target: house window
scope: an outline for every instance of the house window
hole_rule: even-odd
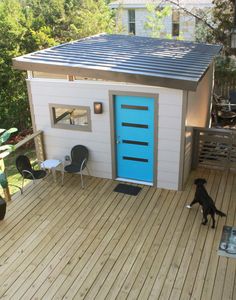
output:
[[[177,10],[173,10],[172,13],[172,36],[178,37],[180,32],[180,12]]]
[[[128,30],[129,34],[131,34],[135,35],[135,10],[133,9],[129,9],[128,12]]]
[[[51,121],[52,127],[56,128],[67,129],[86,131],[91,131],[91,118],[90,107],[86,106],[77,106],[65,105],[51,104],[49,105],[50,109]]]
[[[61,74],[57,74],[42,72],[33,71],[32,73],[32,77],[35,78],[42,78],[57,79],[62,79],[67,80],[67,75]]]

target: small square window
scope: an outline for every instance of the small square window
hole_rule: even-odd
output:
[[[57,104],[51,104],[49,105],[50,109],[51,121],[52,127],[57,128],[75,130],[87,131],[91,131],[91,118],[90,107],[84,106],[59,105]]]

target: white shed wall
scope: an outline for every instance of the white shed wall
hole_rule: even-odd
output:
[[[184,181],[185,183],[191,170],[192,152],[192,127],[208,127],[209,123],[210,112],[211,98],[212,93],[213,71],[213,65],[211,65],[204,77],[201,81],[198,87],[196,92],[184,92],[187,99],[187,113],[186,117],[185,140],[185,150],[184,171]]]
[[[208,128],[209,120],[209,113],[211,102],[212,87],[213,77],[213,65],[211,65],[208,70],[207,72],[200,82],[196,91],[197,92],[188,92],[188,103],[186,123],[187,126],[205,127],[206,125]]]
[[[36,129],[44,131],[44,136],[46,148],[46,157],[62,159],[69,154],[72,147],[77,144],[84,144],[89,148],[90,152],[89,167],[93,176],[108,178],[112,178],[111,137],[109,105],[109,91],[112,90],[132,92],[151,93],[159,95],[158,116],[158,146],[157,161],[158,167],[157,182],[157,186],[161,188],[174,189],[178,189],[181,141],[182,109],[182,98],[183,92],[179,90],[121,83],[116,83],[96,81],[69,81],[46,79],[29,79],[29,85],[31,90]],[[59,129],[51,127],[49,107],[49,103],[90,106],[92,123],[92,132],[86,132],[80,131]],[[103,102],[104,113],[100,115],[93,114],[93,101]]]

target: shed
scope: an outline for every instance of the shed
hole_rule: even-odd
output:
[[[90,152],[89,167],[91,174],[98,177],[141,183],[158,187],[177,190],[182,188],[191,168],[191,126],[208,126],[213,80],[213,58],[220,52],[221,46],[194,43],[190,42],[133,36],[100,34],[18,57],[12,60],[15,68],[28,71],[27,85],[34,130],[43,130],[47,158],[63,159],[75,144],[82,144],[88,147]],[[102,105],[102,113],[97,113],[96,108]]]

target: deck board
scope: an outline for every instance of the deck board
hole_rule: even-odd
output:
[[[202,169],[192,172],[183,192],[178,192],[144,186],[136,197],[113,192],[117,182],[111,180],[87,177],[85,189],[81,188],[78,176],[66,174],[64,186],[52,182],[51,178],[27,186],[23,195],[16,194],[8,205],[5,219],[0,224],[0,299],[7,299],[152,299],[233,299],[236,295],[236,259],[222,257],[217,255],[217,251],[223,225],[236,226],[236,175],[225,171]],[[215,201],[217,208],[227,213],[227,218],[216,217],[216,230],[211,229],[211,224],[202,227],[200,208],[196,205],[190,210],[185,207],[187,203],[191,203],[195,190],[193,179],[200,176],[208,179],[207,189]]]

